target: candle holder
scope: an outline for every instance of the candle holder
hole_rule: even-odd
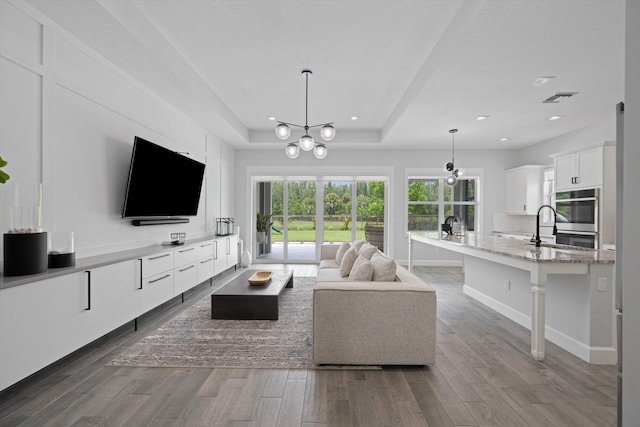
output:
[[[11,183],[6,202],[8,209],[8,217],[7,232],[3,235],[4,253],[4,276],[15,276],[41,273],[47,270],[48,263],[47,256],[47,233],[42,231],[42,189],[41,184],[25,183]]]
[[[49,235],[48,252],[48,268],[57,268],[73,266],[75,265],[74,234],[73,232],[57,232]]]

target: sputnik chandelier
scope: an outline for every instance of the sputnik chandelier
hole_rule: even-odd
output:
[[[446,163],[444,170],[452,174],[446,178],[446,182],[451,186],[455,185],[460,177],[464,175],[464,169],[458,168],[460,169],[455,168],[454,163],[454,135],[459,129],[452,129],[448,131],[452,136],[452,157],[451,162]]]
[[[324,159],[327,155],[327,149],[325,144],[315,141],[308,133],[309,129],[315,127],[321,127],[320,131],[320,135],[323,140],[328,141],[332,140],[335,136],[335,129],[332,122],[309,126],[308,123],[308,78],[312,71],[305,68],[302,72],[305,77],[306,82],[305,111],[305,124],[304,126],[286,122],[278,121],[275,131],[278,138],[285,141],[290,136],[291,132],[290,126],[304,128],[305,134],[296,142],[289,143],[286,148],[286,153],[288,157],[294,159],[298,157],[301,149],[305,151],[309,151],[313,149],[314,156],[319,159]]]

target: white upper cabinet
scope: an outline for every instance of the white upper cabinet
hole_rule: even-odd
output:
[[[555,165],[556,191],[573,190],[586,188],[601,187],[603,183],[604,146],[598,147],[571,153],[561,154],[553,156]]]
[[[535,215],[543,200],[543,166],[537,165],[527,165],[505,171],[505,185],[506,193],[505,197],[506,203],[506,213],[514,215]]]

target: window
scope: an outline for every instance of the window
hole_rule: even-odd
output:
[[[455,186],[449,186],[443,177],[429,177],[409,176],[407,192],[408,216],[407,231],[438,231],[448,216],[458,216],[466,225],[468,231],[477,231],[477,184],[478,178],[459,179]]]
[[[551,167],[545,168],[544,172],[543,193],[543,204],[547,204],[553,206],[555,209],[555,187],[554,183],[555,179],[555,173],[552,165]],[[553,225],[553,217],[552,213],[550,209],[544,209],[541,211],[542,217],[542,223],[551,226]]]
[[[334,243],[353,240],[357,238],[365,239],[384,250],[385,222],[387,180],[369,180],[364,177],[357,177],[329,180],[313,179],[313,177],[297,180],[293,177],[283,178],[271,177],[265,180],[255,179],[254,196],[255,200],[253,217],[257,219],[257,214],[269,215],[270,227],[263,231],[256,229],[254,244],[256,262],[304,262],[315,261],[319,255],[319,244],[326,242]]]

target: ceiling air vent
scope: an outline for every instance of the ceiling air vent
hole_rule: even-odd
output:
[[[554,95],[550,97],[543,101],[543,103],[559,103],[559,99],[562,98],[567,98],[572,96],[578,93],[579,92],[559,92]]]

